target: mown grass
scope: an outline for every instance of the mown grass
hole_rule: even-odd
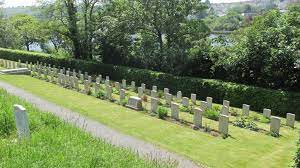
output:
[[[43,113],[32,106],[16,97],[10,95],[0,88],[0,167],[10,168],[31,167],[41,168],[45,167],[105,167],[109,168],[114,167],[118,167],[122,168],[127,167],[138,167],[142,168],[147,167],[172,167],[172,164],[170,165],[156,161],[150,161],[140,158],[135,154],[127,150],[111,146],[103,141],[96,139],[79,129],[59,120],[59,119],[48,113]],[[29,141],[18,142],[17,139],[13,110],[13,104],[21,104],[26,108],[29,116],[31,136]]]
[[[101,122],[126,134],[131,135],[150,142],[162,147],[186,156],[205,166],[218,167],[290,167],[293,163],[293,158],[297,150],[298,131],[299,123],[296,124],[296,130],[283,125],[281,126],[281,137],[277,138],[262,133],[236,127],[231,124],[229,128],[230,133],[230,137],[226,139],[222,139],[222,137],[215,137],[203,132],[192,130],[191,128],[182,126],[152,117],[143,113],[134,111],[108,101],[99,100],[94,97],[86,95],[59,87],[59,86],[27,76],[7,76],[1,75],[0,80],[7,82],[24,89],[32,93],[52,102],[78,112],[88,117]],[[214,129],[217,129],[218,122],[204,118],[203,123]],[[193,116],[187,113],[181,113],[180,116],[186,120],[191,121]],[[269,129],[269,125],[265,123],[258,123],[260,128],[267,130]],[[251,115],[259,115],[255,113]]]

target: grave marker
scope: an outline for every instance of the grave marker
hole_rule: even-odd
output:
[[[221,114],[220,113],[219,120],[219,132],[225,135],[228,135],[229,117],[229,116]]]
[[[28,139],[30,138],[30,134],[28,118],[26,111],[26,110],[23,106],[19,105],[14,105],[14,112],[16,124],[17,131],[18,133],[18,139],[20,140],[24,139]]]
[[[171,117],[174,119],[179,120],[179,104],[175,103],[171,103]]]
[[[130,98],[129,96],[128,104],[125,106],[135,110],[141,110],[143,109],[142,104],[142,99],[137,97],[131,96]]]

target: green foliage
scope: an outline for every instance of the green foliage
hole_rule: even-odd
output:
[[[0,48],[0,58],[17,61],[20,59],[23,62],[40,62],[63,67],[80,70],[83,72],[89,72],[89,74],[94,75],[101,74],[110,76],[112,80],[119,81],[125,79],[128,81],[134,81],[137,83],[144,83],[148,86],[156,85],[160,88],[169,88],[170,90],[175,92],[179,90],[186,94],[194,93],[199,95],[199,99],[204,99],[209,96],[214,98],[214,102],[221,103],[225,99],[230,100],[232,106],[241,107],[244,103],[251,105],[251,110],[261,111],[262,109],[267,107],[272,109],[272,114],[285,117],[287,112],[296,112],[296,116],[300,117],[299,111],[300,111],[300,93],[267,89],[239,84],[217,80],[175,76],[170,74],[135,68],[105,64],[94,61],[88,61],[69,59],[56,58],[50,55],[45,54],[21,51],[17,50],[3,49]]]
[[[180,107],[180,111],[184,112],[191,113],[192,110],[188,107],[182,106]]]
[[[233,125],[238,127],[243,128],[249,129],[253,131],[257,131],[260,129],[257,126],[252,120],[245,117],[239,117],[241,118],[237,118],[236,121],[233,122]]]
[[[233,31],[238,29],[245,25],[245,20],[244,16],[240,14],[233,11],[230,12],[223,16],[213,16],[215,15],[206,18],[205,20],[207,24],[211,27],[212,30],[217,31]]]
[[[0,137],[5,137],[10,136],[10,135],[13,131],[15,128],[13,112],[13,108],[9,106],[11,102],[9,101],[12,101],[10,97],[6,94],[1,94],[0,97],[1,102],[0,107]],[[5,91],[1,90],[2,93],[5,93],[3,92]]]
[[[167,117],[168,112],[168,108],[160,106],[158,108],[158,117],[161,119],[165,119],[165,117]]]
[[[294,166],[295,168],[299,168],[300,166],[300,138],[297,144],[298,148],[298,149],[294,158]]]
[[[124,100],[120,102],[120,105],[124,106],[128,104],[128,98],[124,99]]]
[[[217,121],[219,120],[219,118],[220,112],[219,114],[220,109],[219,108],[214,106],[214,107],[210,109],[206,109],[204,113],[203,112],[203,116],[204,116],[209,119]]]
[[[250,26],[237,32],[234,42],[232,53],[225,58],[223,58],[226,62],[224,65],[228,71],[232,73],[231,79],[237,81],[242,81],[246,83],[253,84],[259,83],[262,86],[273,88],[294,88],[299,91],[300,68],[296,68],[297,62],[300,58],[299,49],[300,51],[300,26],[297,20],[300,16],[300,8],[292,8],[295,10],[291,10],[283,14],[277,10],[273,10],[261,16],[256,17]]]
[[[270,119],[265,117],[261,117],[259,121],[263,123],[270,123]]]
[[[96,97],[103,100],[105,99],[105,92],[103,90],[99,90],[99,91],[100,92],[96,93]]]

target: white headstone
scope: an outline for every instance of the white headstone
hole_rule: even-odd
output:
[[[115,82],[115,87],[118,92],[120,89],[120,83],[119,82]]]
[[[78,78],[76,76],[74,79],[74,86],[76,90],[79,90],[79,85]]]
[[[249,116],[250,106],[251,105],[243,104],[242,110],[243,112],[244,117],[245,116]]]
[[[177,99],[180,100],[182,99],[182,93],[183,92],[179,91],[177,93]]]
[[[95,83],[95,94],[96,96],[99,92],[100,88],[100,83]]]
[[[145,92],[146,89],[146,84],[142,83],[141,86]]]
[[[90,84],[92,81],[92,77],[90,76],[88,76],[88,80]]]
[[[99,83],[100,85],[101,81],[99,77],[98,76],[96,79],[96,83]]]
[[[279,117],[271,116],[271,120],[270,131],[271,133],[275,133],[275,134],[279,135],[280,128],[280,124],[281,120]]]
[[[110,81],[109,80],[105,80],[105,86],[109,86],[110,85]]]
[[[229,114],[229,110],[228,106],[224,106],[223,104],[221,111],[221,114],[228,116]]]
[[[225,135],[228,135],[229,118],[229,116],[221,114],[220,113],[219,120],[219,132]]]
[[[151,97],[156,98],[158,97],[157,92],[158,91],[152,90],[151,91]]]
[[[230,105],[230,101],[226,100],[223,100],[223,106],[227,106],[229,109]]]
[[[200,108],[203,112],[204,111],[208,108],[208,103],[205,101],[201,101],[200,104]]]
[[[90,81],[86,80],[84,82],[84,90],[85,94],[88,94],[90,90],[89,82]]]
[[[207,96],[206,101],[208,105],[208,108],[212,108],[213,98],[212,97],[208,97]]]
[[[125,89],[126,89],[127,85],[126,82],[127,81],[123,79],[122,82],[122,88]]]
[[[153,113],[157,113],[158,105],[158,99],[153,97],[151,97],[151,112]]]
[[[112,99],[112,87],[108,85],[106,87],[106,98],[108,99]]]
[[[173,95],[169,93],[166,93],[166,98],[165,96],[166,102],[166,104],[171,105]]]
[[[196,94],[191,94],[191,99],[193,104],[196,104]]]
[[[30,138],[30,132],[28,118],[26,111],[26,110],[23,106],[19,105],[14,105],[14,116],[15,114],[16,127],[18,132],[18,136],[19,140],[23,139],[27,139]]]
[[[135,82],[133,80],[131,83],[131,90],[134,91],[135,91]]]
[[[125,96],[126,92],[125,89],[121,89],[120,92],[120,102],[123,102],[125,100]]]
[[[295,118],[295,114],[289,113],[287,113],[286,118],[286,125],[291,127],[294,128]]]
[[[270,118],[271,116],[271,110],[269,109],[265,109],[267,108],[263,109],[263,116],[267,118]]]
[[[179,118],[179,104],[175,103],[171,103],[171,117],[174,119],[178,120]]]
[[[168,88],[164,88],[164,97],[168,92],[169,94],[169,89]]]
[[[195,108],[193,109],[194,115],[194,126],[195,128],[199,128],[202,127],[202,115],[203,111],[199,108]]]
[[[138,87],[138,97],[141,98],[142,98],[143,94],[143,88],[142,87]]]
[[[142,99],[140,98],[131,96],[130,98],[129,96],[127,107],[128,107],[135,110],[142,110],[143,106],[142,108]]]
[[[80,74],[80,80],[83,84],[84,80],[84,75],[82,74]]]
[[[152,90],[153,90],[157,92],[157,86],[152,86]]]
[[[188,107],[189,105],[189,98],[185,97],[183,97],[182,100],[182,104],[184,107]]]

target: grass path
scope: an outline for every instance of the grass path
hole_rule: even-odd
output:
[[[282,137],[276,138],[256,132],[231,126],[229,128],[232,137],[225,139],[218,137],[214,137],[203,132],[195,131],[190,128],[184,127],[168,122],[151,117],[142,113],[131,110],[115,104],[59,87],[59,86],[27,76],[7,76],[1,75],[0,80],[10,83],[25,90],[41,97],[49,101],[70,109],[90,118],[100,122],[121,132],[155,144],[171,151],[181,154],[190,158],[198,163],[213,167],[289,167],[293,162],[293,157],[296,151],[296,145],[298,138],[298,129],[293,129],[283,126],[281,130]],[[299,122],[296,127],[299,128]]]

